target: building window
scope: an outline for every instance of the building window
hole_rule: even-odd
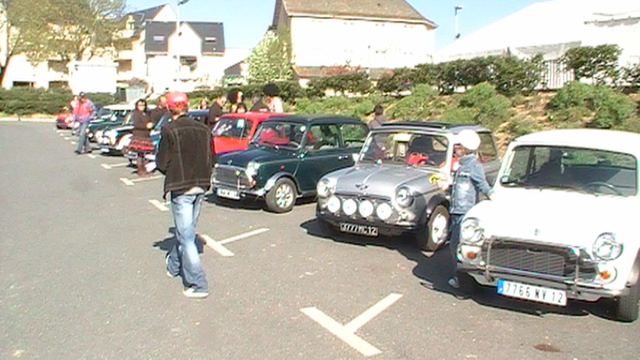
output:
[[[210,44],[215,44],[217,40],[215,37],[205,37],[205,43]]]
[[[154,42],[164,42],[165,40],[165,36],[163,35],[154,35],[153,38]]]

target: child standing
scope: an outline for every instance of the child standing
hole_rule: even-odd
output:
[[[439,186],[445,191],[448,187],[451,195],[450,206],[450,243],[449,245],[452,257],[453,276],[449,279],[448,284],[455,289],[459,288],[459,284],[457,276],[457,250],[459,242],[461,222],[464,216],[478,201],[478,196],[481,193],[490,199],[493,191],[487,181],[483,167],[478,161],[476,153],[481,141],[479,137],[475,131],[468,129],[463,129],[457,136],[457,141],[454,147],[455,156],[459,159],[458,161],[459,167],[455,170],[453,182],[450,187],[445,184],[439,183]]]

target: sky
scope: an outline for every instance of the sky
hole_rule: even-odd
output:
[[[180,7],[180,20],[191,21],[205,21],[222,22],[224,26],[226,47],[239,48],[252,48],[259,42],[272,21],[276,0],[190,0]],[[464,7],[458,11],[459,31],[463,37],[472,33],[504,17],[540,0],[407,0],[415,9],[425,17],[438,25],[436,32],[436,51],[454,41],[455,33],[455,6],[460,5]],[[175,11],[178,0],[126,0],[130,11],[145,9],[167,3],[171,5]]]

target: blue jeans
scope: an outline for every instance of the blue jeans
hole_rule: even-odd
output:
[[[464,217],[464,214],[450,214],[450,236],[449,245],[451,256],[453,276],[456,276],[457,272],[457,261],[458,263],[457,254],[457,250],[460,240],[460,230],[461,222]]]
[[[78,129],[79,133],[79,137],[77,145],[76,152],[82,153],[91,151],[91,145],[88,138],[86,133],[89,123],[88,121],[81,123]]]
[[[169,252],[167,269],[170,274],[175,275],[182,274],[184,285],[188,287],[194,287],[201,290],[208,290],[208,285],[204,271],[202,267],[197,245],[196,242],[196,226],[200,212],[202,202],[204,198],[204,194],[190,195],[181,195],[175,196],[171,192],[171,208],[175,225],[175,232],[177,243]]]

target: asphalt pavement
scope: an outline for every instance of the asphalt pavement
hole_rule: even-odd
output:
[[[314,220],[315,203],[301,202],[290,214],[274,214],[263,211],[260,203],[220,202],[210,197],[204,205],[197,230],[204,242],[201,258],[211,286],[209,299],[195,300],[183,297],[181,281],[165,275],[164,255],[174,242],[171,214],[162,196],[162,176],[139,180],[122,157],[73,154],[75,138],[67,131],[57,131],[52,123],[22,122],[0,122],[0,165],[2,169],[0,240],[0,359],[452,359],[635,359],[640,351],[640,322],[628,324],[611,321],[607,303],[572,302],[564,309],[500,297],[488,288],[468,298],[447,287],[448,248],[432,254],[419,252],[410,239],[373,239],[345,236],[331,238],[321,233]]]

